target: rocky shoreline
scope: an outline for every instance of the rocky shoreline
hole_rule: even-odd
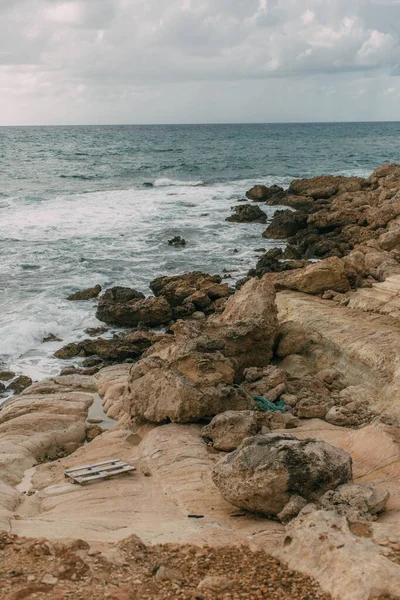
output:
[[[28,545],[17,536],[37,539],[50,546],[80,540],[88,546],[71,550],[86,575],[75,568],[67,578],[58,560],[40,578],[24,570],[13,580],[0,570],[0,580],[10,597],[72,597],[75,581],[96,581],[89,552],[107,561],[126,561],[118,544],[134,535],[147,544],[175,544],[181,553],[187,544],[211,549],[244,545],[279,559],[291,569],[314,578],[322,590],[307,582],[302,593],[286,592],[279,576],[274,579],[273,598],[331,597],[338,600],[400,599],[400,370],[400,165],[383,165],[367,179],[328,176],[294,181],[288,188],[256,186],[247,192],[246,204],[235,207],[232,222],[263,222],[261,204],[290,207],[276,213],[263,236],[288,242],[287,247],[264,253],[235,290],[220,277],[197,272],[155,279],[150,286],[154,296],[146,298],[132,288],[114,287],[100,295],[96,316],[105,323],[131,328],[113,340],[95,336],[57,351],[59,358],[84,357],[83,369],[68,367],[57,377],[34,383],[6,402],[0,410],[0,528],[8,533],[0,547],[0,555]],[[252,594],[238,587],[202,588],[199,581],[183,586],[171,576],[156,578],[160,564],[153,574],[145,577],[151,588],[140,597],[219,598],[257,598],[263,583],[257,578]],[[64,469],[117,457],[138,467],[136,474],[84,486],[73,486],[64,479]],[[138,593],[136,582],[120,580],[82,597],[129,598]],[[98,289],[70,299],[79,301],[99,295]],[[203,577],[220,575],[206,569]]]

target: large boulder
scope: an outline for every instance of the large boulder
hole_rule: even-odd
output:
[[[145,298],[143,294],[133,289],[119,287],[115,287],[108,290],[100,297],[96,315],[99,320],[108,324],[131,327],[135,327],[140,323],[151,327],[169,323],[172,317],[171,309],[167,301],[163,298],[155,298],[153,297]]]
[[[221,352],[233,362],[237,377],[241,377],[244,369],[251,366],[256,367],[263,367],[269,364],[275,339],[278,329],[277,311],[275,301],[275,291],[266,275],[262,279],[252,278],[237,291],[235,295],[229,298],[222,313],[208,318],[203,332],[211,339],[220,341],[223,345]]]
[[[307,225],[307,215],[303,213],[290,210],[277,210],[275,213],[271,223],[263,233],[263,237],[271,239],[284,239],[295,235],[300,229],[304,229]]]
[[[329,175],[327,176],[320,176],[312,178],[298,179],[291,182],[288,190],[289,194],[307,196],[317,199],[324,198],[329,198],[339,192],[349,191],[354,192],[361,190],[366,183],[365,179],[354,177],[349,178],[341,176],[335,176]]]
[[[100,285],[96,285],[96,286],[82,290],[76,292],[67,297],[67,300],[72,301],[85,301],[96,298],[101,293],[102,289]]]
[[[260,206],[247,204],[245,205],[240,205],[236,207],[232,216],[226,218],[225,220],[229,222],[247,223],[250,222],[266,223],[267,219],[267,214],[258,207]]]
[[[342,260],[336,257],[331,257],[321,261],[310,265],[300,270],[289,271],[275,275],[275,287],[279,290],[288,289],[310,294],[322,294],[328,290],[333,290],[337,292],[347,292],[350,288],[349,280],[346,274],[346,268]]]
[[[211,440],[213,447],[219,450],[229,452],[236,449],[242,443],[245,438],[253,436],[260,433],[265,420],[261,413],[253,411],[226,411],[226,412],[216,415],[209,424],[202,428],[201,435],[205,438]]]
[[[325,442],[311,439],[297,440],[295,436],[286,434],[263,434],[245,439],[237,449],[216,464],[212,473],[213,480],[226,500],[239,508],[267,515],[278,515],[295,495],[309,501],[317,499],[327,491],[350,481],[352,477],[352,459],[348,453]]]

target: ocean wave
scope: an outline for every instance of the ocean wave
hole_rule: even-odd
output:
[[[196,187],[204,185],[204,181],[200,180],[196,181],[190,181],[174,180],[167,178],[159,178],[154,181],[154,187],[162,187],[183,186]]]
[[[88,180],[92,180],[101,178],[100,176],[96,175],[97,176],[89,175],[68,175],[62,174],[58,177],[65,179],[69,179]]]

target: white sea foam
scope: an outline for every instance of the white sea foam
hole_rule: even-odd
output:
[[[175,180],[167,178],[159,178],[155,180],[154,185],[156,187],[169,187],[173,186],[186,187],[186,186],[191,187],[196,187],[204,185],[204,183],[202,180],[194,181],[189,181]]]
[[[0,248],[3,258],[0,268],[0,361],[36,379],[58,373],[63,363],[53,357],[54,351],[66,343],[85,337],[84,328],[101,325],[96,319],[94,302],[71,303],[65,299],[71,292],[99,283],[105,288],[116,284],[132,286],[150,295],[149,282],[160,274],[172,274],[197,269],[215,273],[227,267],[232,271],[232,281],[245,274],[257,261],[256,247],[277,245],[260,237],[266,226],[259,224],[238,224],[225,222],[237,200],[254,181],[246,181],[208,186],[198,186],[187,182],[171,186],[58,196],[51,199],[14,199],[7,211],[3,212],[0,224]],[[166,241],[175,235],[182,235],[188,243],[184,248],[171,248]],[[42,343],[43,338],[51,333],[61,338],[62,342]],[[272,216],[274,209],[264,206],[265,211]]]

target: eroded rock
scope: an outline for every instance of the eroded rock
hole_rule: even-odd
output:
[[[205,438],[210,439],[214,448],[224,451],[229,452],[236,449],[242,442],[245,438],[253,436],[260,432],[264,423],[263,415],[254,411],[227,411],[215,416],[209,424],[202,428],[201,435]]]

